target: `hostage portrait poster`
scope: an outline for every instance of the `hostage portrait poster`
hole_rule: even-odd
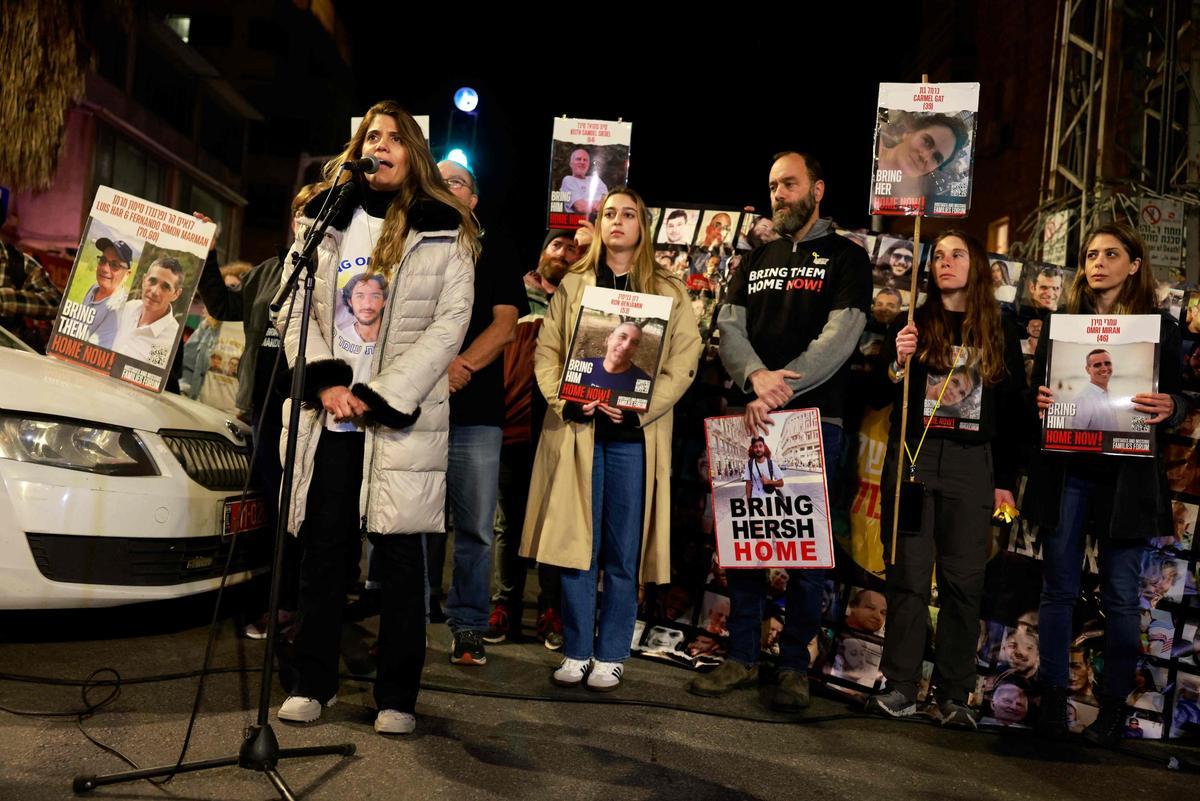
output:
[[[1049,345],[1046,376],[1047,385],[1054,394],[1054,401],[1045,414],[1043,430],[1043,449],[1050,450],[1145,456],[1154,456],[1155,440],[1145,416],[1132,407],[1132,395],[1156,392],[1158,376],[1160,317],[1156,315],[1055,314],[1049,317]]]
[[[627,184],[632,124],[628,122],[578,119],[562,117],[554,119],[551,155],[547,228],[576,228],[586,221],[594,220],[600,204],[610,188]]]
[[[980,83],[925,84],[881,83],[871,178],[870,214],[936,217],[965,217],[971,201],[973,163]]]
[[[562,400],[584,404],[597,401],[616,408],[645,413],[649,406],[673,301],[669,297],[597,287],[587,287],[583,295],[558,393]]]
[[[548,204],[547,228],[578,228],[582,222],[592,221],[600,209],[600,204],[611,187],[624,185],[629,179],[629,144],[635,129],[633,122],[614,122],[610,120],[579,120],[567,118],[555,118],[554,132],[550,147],[550,200]]]
[[[184,321],[207,254],[215,238],[217,225],[105,186],[98,187],[47,348],[47,354],[158,393],[163,390],[183,332]]]
[[[741,415],[707,418],[705,424],[719,566],[723,568],[832,568],[834,564],[831,521],[828,513],[827,486],[819,409],[802,409],[771,413],[773,424],[765,437],[748,435]]]

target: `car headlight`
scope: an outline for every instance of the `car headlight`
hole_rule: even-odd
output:
[[[131,430],[105,427],[91,424],[52,419],[0,415],[0,458],[115,476],[150,476],[159,474],[156,466],[137,435]]]

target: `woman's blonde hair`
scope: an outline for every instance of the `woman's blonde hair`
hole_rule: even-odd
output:
[[[630,265],[629,276],[629,287],[632,291],[656,294],[667,294],[671,284],[682,286],[678,280],[655,261],[650,229],[651,216],[641,196],[633,190],[623,186],[610,189],[603,199],[598,217],[602,218],[611,200],[620,194],[632,199],[636,207],[639,226],[639,235]],[[603,242],[601,221],[597,219],[595,234],[587,252],[572,266],[571,271],[583,273],[596,271],[598,266],[606,262],[607,250]]]
[[[371,257],[371,271],[383,273],[390,278],[392,269],[400,262],[409,228],[407,215],[418,196],[432,197],[460,214],[459,240],[474,258],[479,254],[479,230],[470,212],[449,190],[443,180],[418,124],[397,102],[388,100],[377,102],[368,109],[354,134],[342,152],[326,163],[323,169],[323,180],[316,186],[320,192],[351,180],[366,180],[340,168],[343,163],[360,158],[366,137],[376,116],[383,113],[393,118],[407,153],[408,173],[396,196],[389,205],[382,231]]]

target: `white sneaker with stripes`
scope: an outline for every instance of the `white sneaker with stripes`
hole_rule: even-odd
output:
[[[591,663],[590,660],[583,660],[568,658],[564,658],[559,666],[553,673],[551,679],[554,684],[564,687],[577,687],[583,682]]]
[[[587,677],[586,683],[587,689],[604,692],[614,690],[620,685],[623,668],[623,664],[619,662],[608,662],[596,661]]]

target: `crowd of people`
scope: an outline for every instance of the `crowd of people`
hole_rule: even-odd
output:
[[[279,719],[312,723],[337,699],[341,622],[366,540],[370,570],[356,611],[379,617],[376,732],[413,732],[429,620],[446,620],[453,637],[448,660],[461,666],[486,666],[487,647],[519,636],[527,574],[536,563],[539,581],[537,637],[563,656],[550,681],[605,692],[621,686],[642,588],[670,583],[673,408],[695,380],[703,345],[686,286],[655,253],[647,204],[631,187],[595,188],[594,225],[547,232],[536,268],[519,276],[513,251],[500,233],[478,223],[482,191],[470,169],[451,161],[436,162],[415,121],[393,102],[372,105],[345,148],[291,204],[297,249],[329,194],[355,182],[356,202],[334,220],[318,248],[308,347],[299,352],[300,304],[272,320],[266,306],[280,284],[284,258],[223,274],[211,256],[198,286],[212,319],[244,321],[246,345],[238,364],[237,403],[268,442],[286,439],[289,407],[270,380],[277,359],[306,370],[287,527],[292,534],[283,586],[295,657]],[[869,710],[895,718],[916,714],[935,567],[939,594],[932,709],[945,726],[975,728],[976,654],[987,544],[994,509],[1014,506],[1018,471],[1039,475],[1040,497],[1025,496],[1025,516],[1047,525],[1041,609],[1025,622],[1040,638],[1040,660],[1026,661],[1043,685],[1039,731],[1052,739],[1068,732],[1074,674],[1070,636],[1087,520],[1098,526],[1103,603],[1108,622],[1099,714],[1086,733],[1111,745],[1126,731],[1125,702],[1135,685],[1142,547],[1174,530],[1161,459],[1044,454],[1036,446],[1038,416],[1056,400],[1045,379],[1047,338],[1002,316],[994,292],[1009,279],[972,236],[947,230],[933,241],[925,303],[904,314],[914,255],[911,243],[894,244],[878,265],[820,214],[826,176],[812,154],[777,154],[767,175],[775,239],[762,238],[730,274],[717,321],[721,362],[744,402],[744,425],[753,450],[782,409],[818,408],[831,487],[843,456],[853,370],[867,360],[870,391],[895,404],[883,494],[884,541],[890,539],[898,466],[910,485],[885,593],[862,591],[851,604],[857,628],[884,636],[879,667],[887,683],[866,703]],[[583,293],[590,286],[667,296],[673,300],[648,408],[638,413],[599,402],[562,401],[557,395]],[[1027,290],[1035,299],[1053,294],[1061,313],[1157,314],[1153,280],[1142,240],[1124,224],[1107,224],[1085,234],[1073,283],[1063,288],[1061,272],[1034,275]],[[689,681],[690,692],[709,697],[758,686],[764,607],[771,586],[765,570],[728,570],[728,603],[709,610],[711,638],[728,637],[728,655],[716,668]],[[774,708],[797,713],[809,705],[810,644],[820,627],[826,572],[800,569],[785,577],[786,619],[771,626]],[[1180,331],[1164,314],[1158,391],[1133,396],[1133,407],[1158,429],[1181,422],[1190,402],[1181,392]],[[1022,676],[993,691],[990,711],[998,720],[1021,713]],[[867,664],[866,642],[853,636],[840,642],[835,669],[853,676]],[[258,482],[277,488],[282,468],[277,458],[260,458]],[[362,176],[339,169],[344,160],[375,156],[379,171]],[[120,243],[99,242],[110,269],[122,269]],[[442,594],[449,526],[454,532],[449,591]],[[716,247],[730,234],[730,219],[709,221]],[[770,463],[757,483],[746,473],[747,494],[774,482]],[[668,243],[686,218],[672,213],[660,233]],[[1023,664],[1019,636],[1004,644],[1011,664]],[[155,279],[166,296],[177,289],[166,271]],[[189,378],[216,367],[191,359]],[[901,409],[909,409],[906,441],[899,442]],[[805,281],[762,280],[777,275],[805,276]]]

